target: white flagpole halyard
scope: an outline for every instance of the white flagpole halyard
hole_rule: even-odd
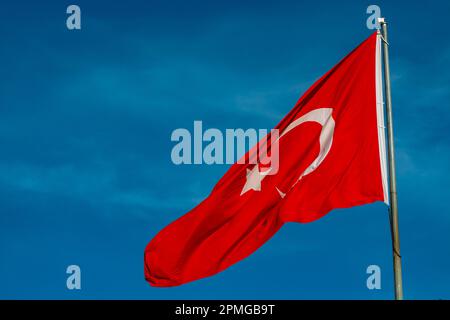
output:
[[[388,147],[388,166],[390,181],[390,197],[389,206],[390,222],[392,239],[394,275],[395,289],[395,300],[403,300],[402,274],[400,248],[398,220],[398,210],[395,165],[394,146],[393,130],[392,107],[391,96],[390,73],[388,46],[387,23],[384,18],[380,18],[379,21],[382,33],[384,64],[384,81],[386,105],[387,123]]]

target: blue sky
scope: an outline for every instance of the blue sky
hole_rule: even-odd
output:
[[[376,2],[352,1],[152,1],[130,0],[125,2],[101,1],[76,1],[82,12],[82,31],[68,31],[65,25],[67,1],[40,3],[19,1],[1,4],[0,17],[0,148],[0,298],[46,298],[205,299],[224,298],[249,299],[392,299],[392,261],[387,209],[382,203],[335,211],[311,224],[287,224],[255,254],[216,276],[174,288],[152,288],[143,279],[143,251],[147,243],[158,231],[201,201],[227,169],[226,165],[216,166],[196,165],[174,166],[170,159],[171,148],[170,133],[177,128],[192,128],[194,120],[202,120],[205,128],[271,128],[291,109],[298,98],[311,84],[371,33],[366,27],[367,5],[378,4],[389,22],[392,82],[399,193],[400,227],[405,297],[412,299],[450,299],[450,210],[445,201],[449,197],[450,159],[450,89],[450,33],[447,20],[450,7],[449,1],[380,1]],[[66,266],[78,264],[82,271],[82,291],[69,291],[66,287]],[[366,288],[366,267],[371,264],[380,265],[382,272],[382,290],[370,291]]]

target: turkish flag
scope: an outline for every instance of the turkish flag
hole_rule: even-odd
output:
[[[266,144],[270,153],[277,142],[279,151],[278,169],[271,172],[271,166],[250,163],[233,165],[220,180],[206,199],[189,212],[166,227],[152,239],[145,249],[145,278],[152,286],[175,286],[216,274],[251,254],[270,238],[287,222],[310,222],[319,218],[336,208],[344,208],[379,201],[387,201],[387,188],[384,123],[381,87],[380,54],[380,42],[378,34],[374,33],[323,76],[300,98],[295,106],[277,126],[279,137],[273,142],[269,135],[257,145]],[[254,147],[244,158],[248,160],[253,157],[258,148]]]

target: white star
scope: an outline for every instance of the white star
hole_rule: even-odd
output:
[[[262,181],[268,174],[271,170],[271,168],[263,172],[260,172],[259,169],[258,165],[255,165],[252,170],[247,169],[246,182],[241,192],[241,196],[245,193],[250,190],[260,191],[261,189],[261,183]]]

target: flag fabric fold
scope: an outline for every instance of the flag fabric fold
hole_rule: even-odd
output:
[[[276,173],[270,172],[270,168],[257,164],[234,164],[218,182],[208,197],[195,208],[160,231],[147,245],[144,256],[146,280],[153,286],[175,286],[216,274],[248,256],[265,243],[287,222],[311,222],[338,208],[345,208],[380,201],[387,202],[387,187],[380,63],[380,42],[378,34],[374,33],[323,76],[299,99],[295,106],[276,127],[279,131],[279,137],[274,141],[270,140],[270,134],[259,142],[267,144],[270,152],[274,142],[278,144],[279,161]],[[259,148],[255,147],[246,155],[247,160],[253,156]]]

